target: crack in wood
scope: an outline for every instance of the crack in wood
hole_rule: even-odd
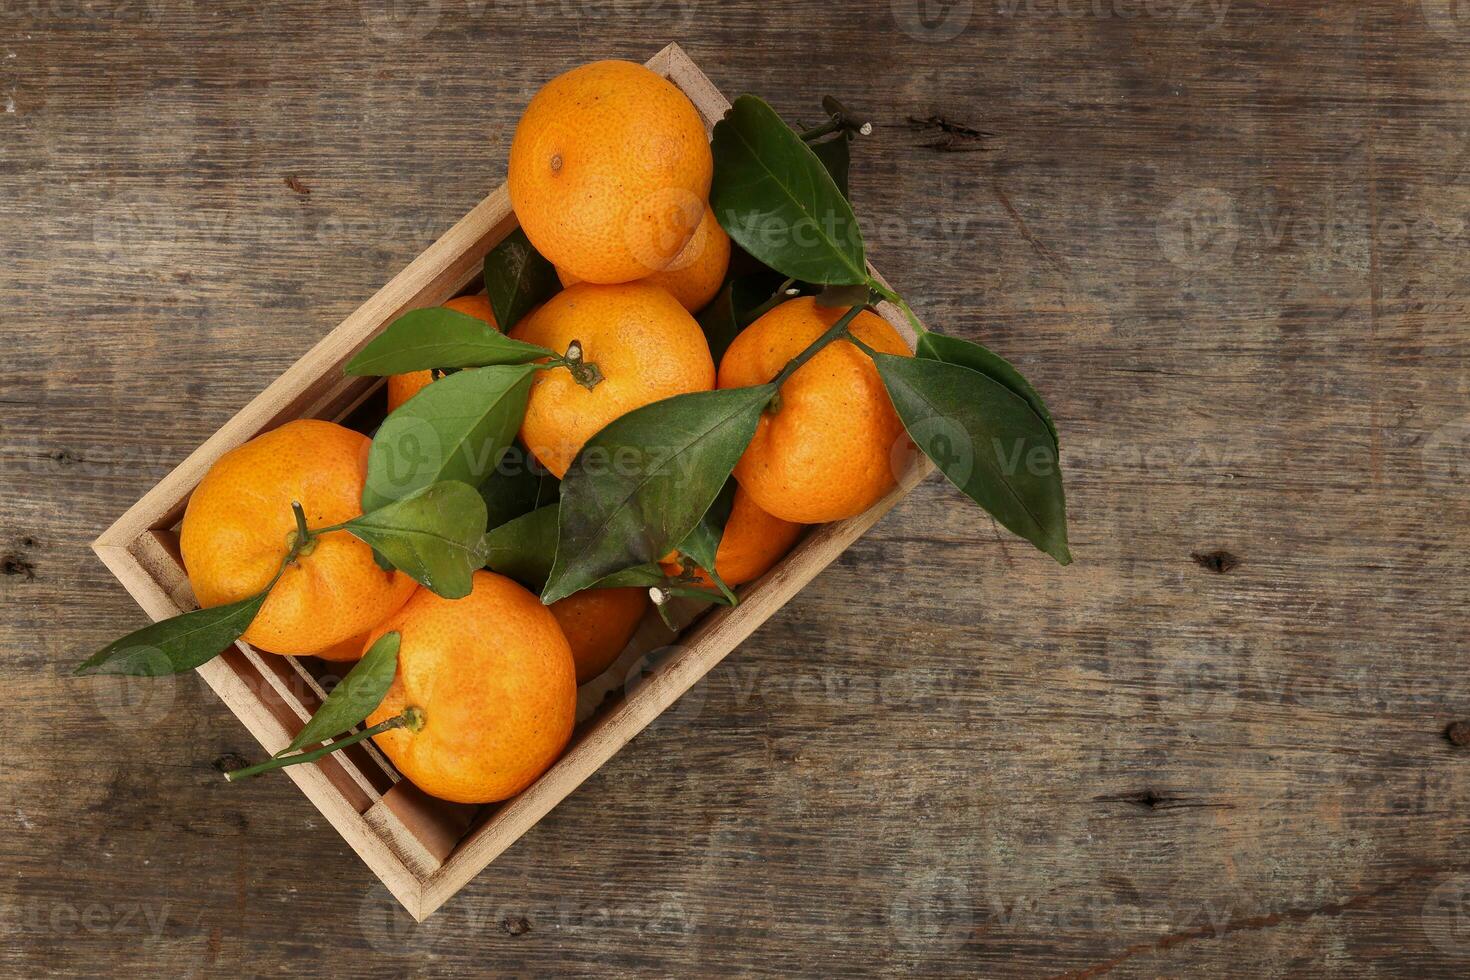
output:
[[[1108,959],[1082,969],[1057,974],[1053,980],[1082,980],[1107,973],[1134,957],[1165,950],[1200,939],[1217,939],[1234,933],[1263,930],[1287,923],[1298,923],[1321,917],[1334,917],[1353,910],[1360,909],[1377,899],[1393,894],[1406,885],[1428,877],[1455,872],[1461,869],[1427,866],[1418,866],[1408,874],[1343,900],[1305,908],[1293,908],[1261,915],[1234,918],[1220,925],[1208,925],[1167,934],[1157,939],[1128,946]]]
[[[936,138],[931,142],[921,145],[939,152],[988,152],[990,148],[982,144],[984,139],[996,137],[996,133],[979,129],[954,122],[936,114],[923,118],[908,116],[909,129],[919,132],[937,132]]]
[[[1070,277],[1072,273],[1066,263],[1048,246],[1032,233],[1021,214],[1004,192],[998,181],[992,181],[992,190],[1001,205],[1016,226],[1021,236],[1036,252],[1059,272]]]
[[[1094,797],[1092,802],[1103,803],[1127,803],[1149,811],[1158,811],[1178,809],[1233,809],[1235,804],[1219,802],[1210,802],[1203,799],[1174,794],[1149,788],[1138,792],[1123,794],[1113,794]]]

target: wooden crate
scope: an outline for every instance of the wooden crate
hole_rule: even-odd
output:
[[[652,616],[608,674],[579,692],[579,724],[565,755],[532,786],[505,803],[475,807],[433,800],[405,781],[370,743],[285,771],[416,920],[425,919],[691,687],[886,512],[931,469],[923,458],[915,460],[892,493],[859,517],[814,528],[780,565],[742,589],[738,607],[714,607],[696,618],[674,642]],[[197,608],[178,553],[178,527],[189,496],[210,466],[227,451],[287,421],[304,417],[340,420],[357,411],[383,383],[380,379],[343,376],[343,365],[385,326],[407,310],[439,304],[469,288],[480,274],[484,257],[516,224],[504,185],[477,206],[206,441],[94,542],[93,549],[155,621]],[[261,654],[241,642],[198,670],[269,755],[287,746],[325,695],[317,676],[321,661]],[[684,90],[711,128],[730,104],[676,44],[670,44],[646,63]],[[628,665],[656,646],[669,652],[634,683],[622,684]],[[878,309],[912,344],[914,336],[900,313],[886,304]]]

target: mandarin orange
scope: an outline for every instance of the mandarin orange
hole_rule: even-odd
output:
[[[567,637],[576,666],[577,683],[581,685],[603,673],[627,646],[649,606],[648,590],[642,588],[591,588],[552,603],[548,607]]]
[[[432,371],[422,370],[389,377],[387,384],[388,412],[393,412],[432,381]],[[441,305],[445,308],[481,319],[500,330],[487,296],[482,293],[454,298]]]
[[[620,283],[642,278],[669,265],[692,237],[704,214],[714,167],[708,137],[700,112],[674,84],[644,66],[622,61],[600,61],[575,68],[551,80],[531,99],[517,126],[510,151],[507,182],[512,205],[526,236],[543,256],[581,280],[597,283]]]
[[[181,526],[180,547],[191,585],[202,607],[222,605],[256,595],[271,583],[297,534],[292,501],[302,504],[309,529],[339,524],[359,516],[370,441],[366,436],[330,422],[310,419],[289,422],[226,453],[211,467],[190,498]],[[416,585],[406,574],[379,569],[368,545],[345,531],[333,531],[314,538],[293,564],[285,569],[242,639],[267,652],[297,655],[318,654],[373,628],[405,603]]]
[[[822,349],[781,385],[777,410],[762,415],[753,439],[734,470],[734,476],[762,510],[785,521],[819,524],[855,516],[874,504],[897,484],[891,461],[897,445],[907,438],[871,358],[848,340],[836,340]],[[718,378],[721,389],[767,383],[846,312],[844,308],[819,306],[813,297],[799,297],[776,306],[737,335],[721,361]],[[890,323],[866,309],[850,325],[851,332],[874,350],[911,357],[911,351]]]
[[[366,721],[371,726],[407,713],[413,723],[372,737],[401,773],[427,794],[458,803],[483,803],[504,800],[526,788],[558,758],[571,736],[576,711],[576,671],[568,641],[551,612],[531,593],[508,578],[484,571],[474,573],[471,595],[459,600],[446,600],[423,588],[415,592],[403,608],[369,635],[363,651],[387,631],[400,633],[397,671],[386,697]]]
[[[559,368],[540,372],[534,381],[520,433],[524,445],[556,477],[562,478],[583,444],[611,421],[637,408],[671,396],[714,388],[715,371],[708,344],[698,323],[665,289],[639,282],[612,285],[580,283],[562,291],[514,326],[511,336],[564,353],[574,340],[580,343],[584,361],[595,364],[603,377],[590,391],[577,382],[569,370]]]
[[[731,246],[729,237],[706,204],[705,216],[692,238],[669,266],[640,280],[666,288],[690,313],[697,313],[710,303],[722,285],[729,265]],[[558,267],[556,271],[564,287],[582,281],[565,269]]]

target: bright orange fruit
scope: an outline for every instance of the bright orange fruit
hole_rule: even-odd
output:
[[[420,588],[399,612],[368,636],[363,652],[385,632],[400,633],[397,673],[385,699],[366,721],[373,726],[413,708],[420,727],[392,729],[373,738],[401,773],[430,796],[465,804],[504,801],[527,787],[558,758],[572,735],[576,706],[576,672],[568,642],[552,613],[530,592],[506,577],[476,571],[470,596],[452,601]]]
[[[728,268],[731,251],[730,239],[706,204],[705,215],[691,239],[669,266],[640,280],[666,289],[691,313],[698,313],[713,299],[723,283]],[[566,269],[557,266],[556,271],[564,287],[580,281]]]
[[[431,370],[422,370],[389,377],[387,384],[388,412],[392,412],[410,399],[433,380]],[[444,303],[443,307],[481,319],[500,330],[487,296],[483,294],[456,297]]]
[[[577,684],[581,685],[603,673],[627,646],[649,606],[648,591],[643,588],[594,588],[579,592],[553,603],[548,607],[567,637],[576,666]]]
[[[733,587],[756,579],[780,561],[802,535],[805,526],[775,517],[763,510],[743,487],[737,487],[731,510],[716,553],[716,572],[727,586]],[[681,564],[671,554],[660,563],[667,573],[676,574]],[[713,581],[700,569],[698,575],[706,587],[713,587]]]
[[[704,216],[713,169],[709,140],[702,118],[687,97],[668,80],[641,65],[620,61],[599,61],[573,69],[548,82],[531,100],[517,126],[509,155],[508,184],[512,206],[528,238],[543,256],[581,280],[597,283],[629,282],[667,267],[686,245]]]
[[[585,361],[596,364],[604,377],[591,391],[581,386],[565,368],[540,371],[534,381],[520,434],[525,446],[558,478],[563,476],[585,441],[615,419],[636,408],[678,394],[713,389],[715,371],[708,344],[698,323],[665,289],[637,282],[617,285],[578,284],[565,289],[523,319],[511,330],[511,337],[564,353],[574,339],[580,343]]]
[[[291,502],[302,503],[309,529],[339,524],[360,515],[370,439],[359,433],[322,420],[296,420],[261,435],[225,454],[211,467],[190,498],[181,526],[180,546],[191,585],[202,607],[213,607],[253,596],[270,584],[297,533]],[[410,577],[378,568],[369,546],[344,530],[320,535],[284,572],[242,639],[262,650],[291,655],[318,654],[376,626],[403,605],[416,586]]]
[[[737,480],[763,510],[778,518],[799,523],[822,523],[856,516],[881,499],[896,483],[891,461],[896,446],[907,437],[871,359],[851,342],[839,339],[825,346],[781,385],[778,411],[763,414],[753,439],[733,472]],[[779,304],[736,336],[721,361],[718,378],[721,389],[767,383],[842,316],[846,309],[819,306],[812,297],[801,297]],[[868,346],[883,353],[911,356],[910,350],[892,325],[872,312],[860,312],[849,329]]]

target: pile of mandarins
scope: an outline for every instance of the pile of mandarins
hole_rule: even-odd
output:
[[[195,595],[206,609],[270,590],[242,638],[261,651],[355,661],[387,633],[399,634],[396,675],[368,723],[412,718],[373,737],[402,773],[429,794],[459,802],[496,802],[520,792],[558,758],[573,732],[577,686],[601,674],[622,651],[649,609],[649,591],[641,587],[586,589],[547,605],[520,583],[490,571],[476,571],[470,595],[450,600],[422,587],[402,572],[382,567],[368,544],[339,529],[316,536],[289,561],[298,533],[291,506],[299,502],[309,528],[333,527],[361,514],[370,439],[331,422],[308,420],[287,423],[222,456],[195,490],[182,523],[181,551]],[[700,115],[679,88],[641,65],[607,60],[571,70],[545,85],[525,108],[510,151],[507,185],[525,237],[554,268],[563,288],[511,326],[510,337],[561,352],[575,341],[602,377],[589,388],[567,371],[542,371],[534,379],[518,434],[524,450],[556,477],[563,477],[587,439],[633,409],[679,394],[764,384],[830,328],[842,312],[805,295],[776,304],[737,335],[717,364],[696,315],[725,283],[733,245],[708,204],[713,169],[710,141]],[[737,586],[763,576],[799,540],[804,525],[840,520],[864,512],[895,486],[891,456],[905,434],[867,352],[845,339],[824,347],[780,385],[778,411],[765,413],[733,474],[738,483],[712,570],[694,569],[696,579]],[[875,351],[908,356],[909,349],[887,320],[865,310],[850,323],[851,334]],[[439,377],[438,371],[393,375],[387,385],[389,412],[408,404]],[[489,300],[482,294],[456,297],[445,306],[498,328]],[[661,564],[670,574],[680,571],[682,558],[670,553]]]

